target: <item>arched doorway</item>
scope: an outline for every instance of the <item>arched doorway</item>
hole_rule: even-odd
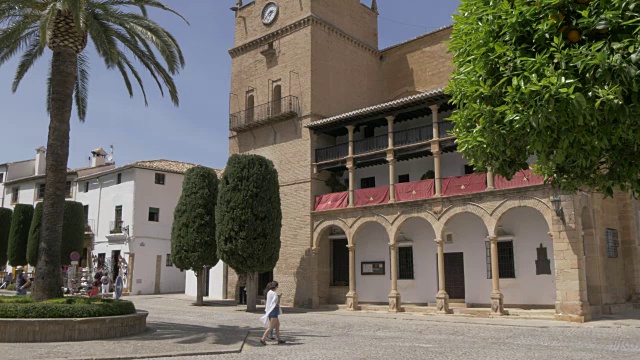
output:
[[[436,236],[432,225],[426,219],[418,217],[412,217],[401,223],[396,234],[396,242],[398,246],[397,254],[398,258],[398,290],[401,295],[403,303],[418,304],[423,305],[434,302],[437,291],[437,266],[436,257],[437,253]]]
[[[349,291],[349,267],[348,238],[343,229],[338,226],[330,225],[323,229],[320,233],[316,242],[317,252],[317,272],[316,270],[318,293],[318,301],[319,305],[333,304],[344,304],[347,292]]]
[[[386,228],[382,224],[372,221],[361,224],[355,231],[353,239],[355,251],[356,289],[360,303],[387,304],[391,286],[389,238]]]
[[[503,213],[498,221],[497,228],[500,277],[500,289],[504,297],[506,304],[516,305],[551,307],[555,306],[556,296],[556,281],[553,240],[549,233],[549,223],[541,212],[531,207],[522,206],[512,208]]]
[[[443,230],[442,238],[444,245],[445,289],[449,296],[451,302],[462,302],[476,304],[489,304],[492,288],[491,278],[487,275],[487,242],[488,232],[487,227],[481,217],[473,213],[467,212],[462,212],[454,215],[446,221]],[[437,270],[437,261],[433,267]],[[434,261],[437,255],[433,255]],[[437,287],[433,289],[437,291]]]

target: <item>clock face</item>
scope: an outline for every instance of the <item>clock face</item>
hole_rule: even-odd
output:
[[[264,8],[262,12],[262,20],[265,25],[268,25],[274,22],[277,16],[279,8],[277,4],[273,2],[267,4]]]

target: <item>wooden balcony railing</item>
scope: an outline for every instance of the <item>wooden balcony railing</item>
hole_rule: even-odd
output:
[[[247,129],[268,121],[282,120],[295,117],[300,114],[300,107],[298,98],[295,96],[288,96],[281,99],[262,104],[230,115],[230,131],[237,131]]]
[[[394,146],[402,146],[424,142],[429,141],[433,139],[433,125],[428,125],[394,132]]]
[[[318,149],[316,149],[316,162],[320,163],[323,162],[343,158],[348,156],[348,143],[344,143],[332,146]]]
[[[362,154],[375,151],[383,150],[387,148],[389,143],[387,134],[384,135],[376,136],[356,141],[354,141],[354,155]]]
[[[439,137],[442,138],[453,136],[453,132],[454,124],[452,121],[443,121],[438,123]]]

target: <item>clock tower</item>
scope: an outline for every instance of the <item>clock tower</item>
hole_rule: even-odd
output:
[[[358,0],[257,0],[245,4],[238,0],[235,8],[235,44],[229,52],[232,59],[232,73],[230,97],[230,154],[247,153],[262,155],[273,161],[279,173],[280,191],[283,219],[280,259],[273,273],[283,292],[283,303],[301,306],[312,306],[318,304],[312,290],[312,284],[318,277],[313,272],[311,253],[313,248],[311,214],[315,197],[324,187],[324,182],[313,170],[313,150],[322,139],[318,139],[304,126],[313,121],[380,102],[382,98],[381,55],[378,48],[377,5],[375,0],[369,7]],[[235,293],[235,276],[229,276],[230,295]]]

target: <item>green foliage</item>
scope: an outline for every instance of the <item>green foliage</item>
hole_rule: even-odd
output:
[[[84,239],[85,221],[83,204],[78,202],[65,201],[64,209],[63,232],[61,243],[61,265],[70,265],[70,255],[72,251],[82,252]],[[33,266],[37,266],[42,221],[43,203],[38,203],[36,206],[30,228],[27,249],[27,262]]]
[[[110,316],[116,316],[134,314],[136,311],[134,304],[129,301],[105,299],[91,298],[69,297],[49,300],[37,303],[32,298],[24,296],[0,298],[0,318],[84,318]]]
[[[279,259],[282,218],[278,178],[278,174],[272,162],[261,156],[255,155],[231,155],[221,181],[216,212],[216,232],[218,244],[218,256],[226,263],[239,273],[267,272],[273,269]]]
[[[67,28],[61,30],[73,38],[78,32],[90,38],[98,56],[103,60],[107,68],[119,71],[124,81],[128,94],[133,97],[132,80],[138,84],[146,106],[147,98],[142,79],[134,64],[138,63],[148,71],[162,94],[167,89],[173,103],[177,106],[179,102],[177,89],[173,78],[185,64],[182,52],[175,38],[167,31],[147,16],[146,7],[155,8],[175,14],[186,21],[182,16],[158,0],[0,0],[0,66],[17,54],[22,54],[13,82],[12,91],[16,91],[25,75],[44,53],[53,32],[60,29],[55,26],[50,26],[62,12],[71,15],[76,25],[75,32]],[[84,121],[87,113],[89,81],[89,61],[85,54],[79,52],[74,97],[79,120]],[[46,84],[51,94],[51,73]],[[47,95],[47,110],[51,109]],[[158,57],[153,48],[157,50]]]
[[[21,204],[17,204],[14,209],[11,226],[7,252],[9,264],[12,266],[26,265],[28,264],[26,256],[27,254],[27,247],[29,232],[34,210],[33,205]]]
[[[640,18],[638,1],[618,0],[603,1],[545,0],[462,0],[458,14],[454,15],[454,26],[450,48],[454,55],[455,70],[447,90],[457,108],[453,115],[459,149],[477,170],[483,171],[491,165],[495,173],[508,177],[527,167],[527,158],[536,154],[536,171],[554,179],[565,190],[574,191],[582,187],[589,187],[611,195],[616,188],[640,193],[640,107],[638,102],[640,95]]]
[[[27,262],[33,266],[37,266],[39,248],[41,235],[42,218],[43,210],[43,204],[44,203],[40,202],[36,204],[33,217],[31,223],[29,233],[27,248]]]
[[[429,170],[422,175],[421,180],[426,180],[435,179],[435,172],[433,170]]]
[[[348,181],[341,180],[344,174],[344,170],[339,172],[330,172],[330,177],[325,181],[325,185],[331,189],[329,190],[333,193],[343,192],[348,190]]]
[[[9,209],[5,208],[0,208],[0,264],[5,264],[8,260],[7,256],[9,236],[10,232],[13,211]]]
[[[61,265],[71,265],[70,254],[74,251],[82,254],[84,240],[85,222],[84,207],[82,203],[70,201],[65,201],[64,216],[62,235],[60,251],[61,251]]]
[[[182,193],[174,212],[171,242],[172,251],[171,255],[173,264],[183,270],[197,270],[205,266],[215,266],[219,260],[216,254],[216,230],[215,215],[218,192],[218,179],[215,170],[199,166],[190,169],[185,172],[183,183]]]

